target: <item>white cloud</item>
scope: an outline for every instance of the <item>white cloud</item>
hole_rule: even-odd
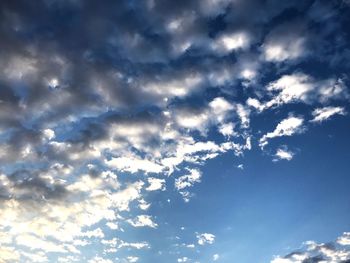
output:
[[[286,60],[290,60],[299,58],[303,56],[305,52],[305,48],[304,47],[305,43],[305,39],[301,37],[295,39],[289,40],[278,41],[278,42],[271,41],[263,45],[263,51],[265,60],[275,62],[281,62]]]
[[[315,117],[310,121],[313,122],[319,122],[319,123],[327,120],[332,117],[332,116],[337,114],[341,115],[345,115],[346,113],[344,108],[342,107],[337,107],[327,106],[329,107],[319,108],[315,109],[312,113],[312,115]]]
[[[201,234],[197,234],[197,241],[199,245],[212,244],[214,243],[215,239],[215,235],[208,233],[203,233]]]
[[[81,236],[91,238],[104,238],[104,234],[102,230],[99,228],[89,231],[81,233]]]
[[[113,158],[110,160],[106,160],[106,164],[110,167],[118,169],[122,171],[126,171],[131,173],[135,173],[139,171],[143,171],[147,173],[161,173],[164,168],[164,167],[158,164],[153,161],[145,159],[142,159],[138,157],[131,156],[129,157],[121,157]]]
[[[175,180],[175,187],[177,190],[181,190],[185,188],[190,187],[195,183],[196,183],[200,182],[201,176],[202,176],[200,171],[197,169],[188,169],[189,173],[190,174],[181,176]]]
[[[0,249],[0,260],[1,260],[5,263],[18,262],[20,258],[20,254],[19,253],[14,247],[6,246],[1,246]]]
[[[47,240],[43,240],[33,235],[29,235],[27,234],[25,235],[21,235],[16,238],[16,243],[19,245],[25,246],[31,249],[42,250],[46,252],[50,252],[67,253],[68,251],[62,246],[64,245],[58,245],[53,242],[51,242]]]
[[[166,188],[165,183],[165,179],[160,179],[152,177],[148,178],[147,179],[149,186],[144,190],[151,191],[155,191],[159,190],[164,191]]]
[[[342,236],[337,239],[337,243],[332,242],[328,243],[317,243],[313,241],[308,241],[304,242],[303,246],[297,250],[288,254],[289,255],[282,257],[277,255],[270,263],[290,263],[313,262],[313,259],[319,259],[321,260],[316,262],[332,263],[339,262],[347,262],[350,258],[350,253],[349,244],[348,240],[349,234],[345,232]]]
[[[184,262],[188,262],[189,260],[189,258],[187,257],[181,257],[183,258],[179,258],[178,257],[177,262],[182,262],[180,263]]]
[[[138,257],[134,256],[128,256],[127,258],[128,262],[133,263],[137,262],[139,259]]]
[[[349,97],[349,95],[345,85],[342,79],[331,78],[323,80],[317,80],[310,76],[303,73],[295,73],[288,75],[284,75],[275,81],[268,84],[266,88],[268,94],[271,99],[265,102],[261,102],[254,98],[248,98],[247,105],[261,111],[274,107],[282,106],[284,104],[301,102],[309,104],[314,102],[325,103],[331,100],[338,99],[344,99]]]
[[[259,144],[261,148],[262,148],[268,144],[268,140],[277,137],[286,136],[290,136],[296,133],[300,133],[302,130],[303,119],[304,118],[291,116],[283,120],[279,123],[278,124],[273,132],[270,132],[266,134],[261,138],[260,137]]]
[[[224,136],[230,138],[232,136],[236,135],[235,130],[234,132],[234,127],[235,127],[233,123],[231,122],[229,123],[225,123],[220,126],[219,127],[219,132]]]
[[[105,259],[101,257],[97,256],[95,257],[94,258],[89,260],[88,263],[112,263],[114,262],[109,259]]]
[[[248,48],[250,44],[250,37],[247,32],[241,31],[243,32],[240,32],[226,33],[219,36],[215,41],[212,46],[213,50],[214,50],[219,53],[224,54],[234,51]]]
[[[119,229],[119,225],[116,223],[112,222],[108,222],[107,221],[106,226],[113,230],[118,230]]]
[[[279,150],[278,148],[275,154],[275,158],[274,161],[282,160],[286,160],[289,161],[293,158],[294,154],[293,152],[286,150],[288,149],[283,148],[279,148]]]
[[[349,246],[350,244],[350,232],[344,232],[342,236],[337,239],[337,243],[344,246]]]
[[[127,222],[129,222],[132,226],[137,227],[147,227],[156,228],[158,225],[154,222],[153,221],[151,216],[147,215],[139,215],[135,219],[131,220],[130,218]]]
[[[214,254],[213,257],[213,261],[215,261],[219,260],[220,257],[219,254]]]

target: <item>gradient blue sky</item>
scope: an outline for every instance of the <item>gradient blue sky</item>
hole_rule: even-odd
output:
[[[191,0],[99,1],[67,0],[0,1],[0,263],[65,262],[101,263],[208,262],[243,263],[350,263],[350,197],[349,193],[350,143],[349,89],[350,51],[349,46],[350,2],[346,0],[321,1],[235,0]]]

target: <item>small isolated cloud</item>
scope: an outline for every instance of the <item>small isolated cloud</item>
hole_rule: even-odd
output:
[[[219,254],[214,254],[213,257],[213,261],[215,261],[219,260],[220,257]]]
[[[127,259],[129,263],[134,263],[138,261],[139,259],[139,257],[133,256],[128,256]]]
[[[327,120],[333,116],[338,114],[339,115],[345,115],[346,113],[344,107],[337,107],[327,106],[329,107],[319,108],[315,109],[312,113],[312,114],[314,118],[310,121],[313,122],[317,122],[319,123]]]
[[[188,262],[189,260],[189,258],[187,257],[181,257],[183,258],[179,258],[178,257],[177,262],[182,262],[180,263],[184,262]]]
[[[203,234],[198,234],[197,237],[197,241],[199,245],[212,244],[214,243],[215,239],[215,235],[208,233],[201,233]]]
[[[165,183],[165,179],[160,179],[152,177],[151,177],[147,179],[149,186],[145,189],[148,191],[155,191],[159,190],[164,191],[166,188]]]
[[[153,221],[151,216],[147,215],[140,215],[138,216],[132,220],[130,218],[128,221],[132,226],[137,227],[148,227],[155,228],[159,225],[154,222]]]
[[[266,134],[261,138],[260,137],[259,144],[262,149],[263,148],[268,144],[268,140],[276,137],[289,136],[293,135],[293,134],[302,132],[302,129],[303,119],[304,118],[291,116],[283,120],[279,123],[278,124],[273,132],[270,132]]]
[[[286,147],[284,147],[277,149],[277,150],[274,156],[276,158],[272,159],[275,161],[284,160],[291,161],[294,155],[294,153],[293,152],[288,150]]]

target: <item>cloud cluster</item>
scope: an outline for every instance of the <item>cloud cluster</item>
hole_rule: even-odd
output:
[[[346,232],[335,241],[337,242],[323,243],[317,243],[313,241],[309,241],[305,242],[304,247],[297,251],[291,253],[283,257],[275,257],[270,263],[294,263],[315,262],[334,263],[332,262],[346,263],[350,261],[349,234]]]
[[[21,1],[0,1],[0,233],[0,262],[44,262],[50,260],[61,262],[112,262],[103,256],[104,248],[114,255],[117,250],[126,248],[132,251],[151,247],[146,241],[114,239],[105,239],[110,231],[121,232],[128,227],[141,229],[145,226],[155,231],[163,224],[147,210],[153,205],[147,196],[173,189],[188,202],[191,198],[194,183],[200,183],[203,174],[200,167],[209,160],[228,153],[234,156],[242,156],[256,145],[265,150],[273,138],[293,135],[303,132],[308,114],[313,116],[311,122],[320,123],[335,115],[346,115],[349,96],[347,75],[350,65],[345,63],[349,55],[342,47],[346,46],[346,39],[341,33],[335,40],[331,32],[341,32],[346,25],[335,17],[345,14],[344,8],[335,3],[327,5],[318,0],[310,6],[299,1],[244,1],[240,0],[166,1],[151,0],[139,2],[106,0],[103,4],[93,1],[69,0],[62,1],[50,0]],[[285,119],[276,119],[277,127],[264,122],[258,129],[270,131],[263,135],[257,132],[254,125],[257,119],[288,105]],[[282,14],[290,9],[305,14],[297,24],[287,20],[279,23]],[[84,248],[100,241],[104,247],[99,254],[85,259]],[[291,160],[294,155],[285,146],[275,149],[273,158]],[[315,74],[307,65],[296,68],[307,59],[321,67],[330,68],[326,73]],[[214,243],[214,234],[204,233],[197,236],[199,245]],[[139,258],[131,253],[120,262],[136,262]],[[318,33],[315,23],[326,24],[328,29]],[[306,112],[299,112],[297,105],[307,107]]]

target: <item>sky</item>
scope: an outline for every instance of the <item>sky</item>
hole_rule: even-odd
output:
[[[1,0],[0,5],[0,263],[69,262],[98,263],[170,263],[174,262],[203,263],[350,263],[350,139],[350,74],[350,0],[306,0],[302,1],[256,0],[106,0],[102,1],[86,0]]]

